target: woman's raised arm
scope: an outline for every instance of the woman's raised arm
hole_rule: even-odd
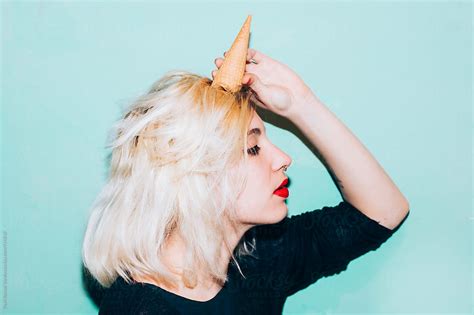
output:
[[[248,85],[256,92],[258,99],[258,105],[287,118],[296,125],[319,151],[326,166],[336,180],[344,200],[350,203],[366,215],[386,227],[392,229],[396,227],[406,216],[409,210],[409,204],[407,200],[382,167],[356,136],[324,105],[298,75],[287,66],[253,49],[249,49],[248,60],[253,60],[246,65],[246,72],[243,78],[243,83]],[[223,58],[216,58],[215,63],[218,68],[223,62]]]

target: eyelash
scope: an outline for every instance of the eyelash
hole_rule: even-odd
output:
[[[258,153],[261,148],[257,145],[256,145],[253,147],[248,149],[247,152],[248,154],[256,156],[254,155],[258,155]]]

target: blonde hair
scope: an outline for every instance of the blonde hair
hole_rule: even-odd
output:
[[[212,80],[191,73],[174,71],[166,74],[152,86],[148,93],[136,100],[112,129],[108,146],[112,151],[108,180],[92,206],[83,244],[83,264],[102,286],[109,287],[119,275],[129,282],[135,277],[146,277],[167,283],[172,282],[172,278],[160,255],[166,240],[172,232],[177,232],[186,244],[187,252],[184,258],[184,281],[192,287],[196,277],[195,268],[198,264],[205,273],[221,281],[227,281],[227,275],[217,268],[222,242],[226,242],[224,227],[226,218],[234,225],[236,221],[236,197],[245,185],[242,169],[247,161],[247,131],[256,105],[250,100],[251,92],[245,89],[237,93],[231,93],[211,86]],[[248,244],[240,242],[237,250],[238,254],[250,254]]]

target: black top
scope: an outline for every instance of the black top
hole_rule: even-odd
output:
[[[242,271],[246,278],[244,279],[233,262],[229,264],[228,281],[215,297],[208,301],[202,302],[188,299],[172,293],[154,285],[143,283],[127,284],[120,276],[106,292],[100,306],[99,314],[281,314],[286,298],[322,278],[339,273],[347,268],[350,261],[372,250],[376,249],[390,237],[398,229],[391,230],[366,216],[347,202],[343,201],[334,207],[327,207],[286,218],[277,224],[256,226],[249,230],[244,237],[255,235],[257,241],[254,256],[245,256],[238,259]]]

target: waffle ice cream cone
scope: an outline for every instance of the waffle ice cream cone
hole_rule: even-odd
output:
[[[250,35],[250,31],[251,15],[248,16],[241,29],[228,52],[226,54],[224,62],[217,72],[213,81],[212,86],[216,87],[219,86],[230,92],[236,92],[240,90],[242,84],[242,80],[245,70],[248,46]]]

